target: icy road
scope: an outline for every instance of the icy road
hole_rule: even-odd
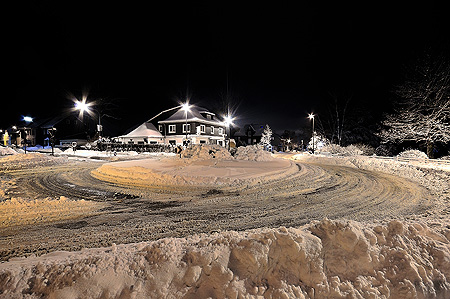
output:
[[[78,250],[85,248],[109,246],[113,243],[118,244],[153,240],[165,237],[184,237],[195,233],[225,230],[243,230],[262,227],[299,226],[314,220],[344,218],[361,221],[387,220],[421,214],[432,208],[432,196],[427,189],[410,180],[387,174],[348,167],[314,162],[295,162],[296,171],[290,175],[256,184],[251,184],[238,188],[220,188],[216,186],[170,186],[163,189],[148,187],[136,187],[119,185],[94,178],[90,173],[100,166],[99,161],[69,161],[55,165],[28,169],[17,169],[7,170],[2,173],[2,180],[14,181],[14,185],[7,192],[6,197],[35,198],[57,198],[61,196],[76,200],[81,199],[99,202],[101,207],[97,211],[71,219],[48,222],[45,218],[33,224],[0,227],[0,256],[2,261],[12,257],[51,252],[57,250]]]

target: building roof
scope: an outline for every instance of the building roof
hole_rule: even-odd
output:
[[[234,136],[251,136],[249,135],[256,136],[262,136],[262,134],[264,130],[264,125],[258,124],[246,124],[246,125],[234,134]],[[253,132],[253,134],[252,134],[249,132]]]
[[[212,115],[210,116],[215,116],[215,114],[211,112],[204,108],[200,107],[191,106],[189,111],[187,113],[181,108],[169,117],[167,119],[157,122],[162,124],[167,123],[181,123],[186,121],[193,122],[193,121],[207,124],[212,125],[220,126],[224,127],[225,126],[223,122],[214,118],[212,120],[207,118],[202,115],[202,113]]]
[[[163,137],[163,136],[156,128],[152,123],[148,122],[145,122],[139,126],[135,129],[125,135],[119,136],[121,138],[136,138],[140,137],[144,138],[151,137]]]

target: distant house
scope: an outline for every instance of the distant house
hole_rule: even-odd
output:
[[[260,124],[246,124],[238,131],[234,134],[234,138],[236,141],[237,146],[241,146],[252,145],[258,144],[261,140],[262,134],[264,130],[264,125]]]
[[[181,108],[172,115],[166,119],[158,121],[158,130],[163,136],[164,144],[180,145],[188,143],[193,144],[217,144],[225,147],[227,133],[225,124],[217,118],[215,114],[203,108],[191,106],[189,111],[185,112]]]

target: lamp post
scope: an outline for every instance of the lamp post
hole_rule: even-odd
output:
[[[312,147],[312,152],[314,155],[315,150],[315,146],[314,133],[314,117],[315,115],[311,113],[310,113],[308,117],[311,121],[312,119],[312,144],[313,142]]]
[[[229,151],[230,149],[231,134],[230,127],[231,123],[232,125],[233,118],[229,115],[228,115],[224,117],[224,122],[226,126],[226,129],[228,129],[228,135],[226,132],[226,134],[228,137],[228,143],[227,147]]]
[[[181,105],[182,107],[181,109],[185,111],[185,138],[186,148],[188,144],[188,136],[187,132],[188,134],[187,127],[187,114],[189,110],[190,112],[190,106],[188,102],[185,103]]]
[[[95,111],[96,112],[98,117],[98,121],[97,130],[99,134],[99,139],[101,139],[102,131],[101,119],[101,115],[99,111],[91,107],[91,103],[86,103],[86,101],[84,100],[82,101],[76,101],[75,104],[75,109],[80,111],[81,113],[86,112],[91,113],[91,111]]]

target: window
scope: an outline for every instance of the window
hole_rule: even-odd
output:
[[[211,134],[214,134],[214,128],[215,127],[211,126]]]
[[[190,124],[183,124],[183,133],[190,132],[191,131],[190,128]]]
[[[163,126],[161,125],[159,125],[159,132],[163,132]]]
[[[169,125],[169,133],[175,133],[176,131],[176,126],[174,125]]]
[[[219,128],[218,130],[218,134],[221,134],[219,135],[223,134],[223,128]]]
[[[205,133],[205,125],[200,125],[200,131],[201,133]]]

